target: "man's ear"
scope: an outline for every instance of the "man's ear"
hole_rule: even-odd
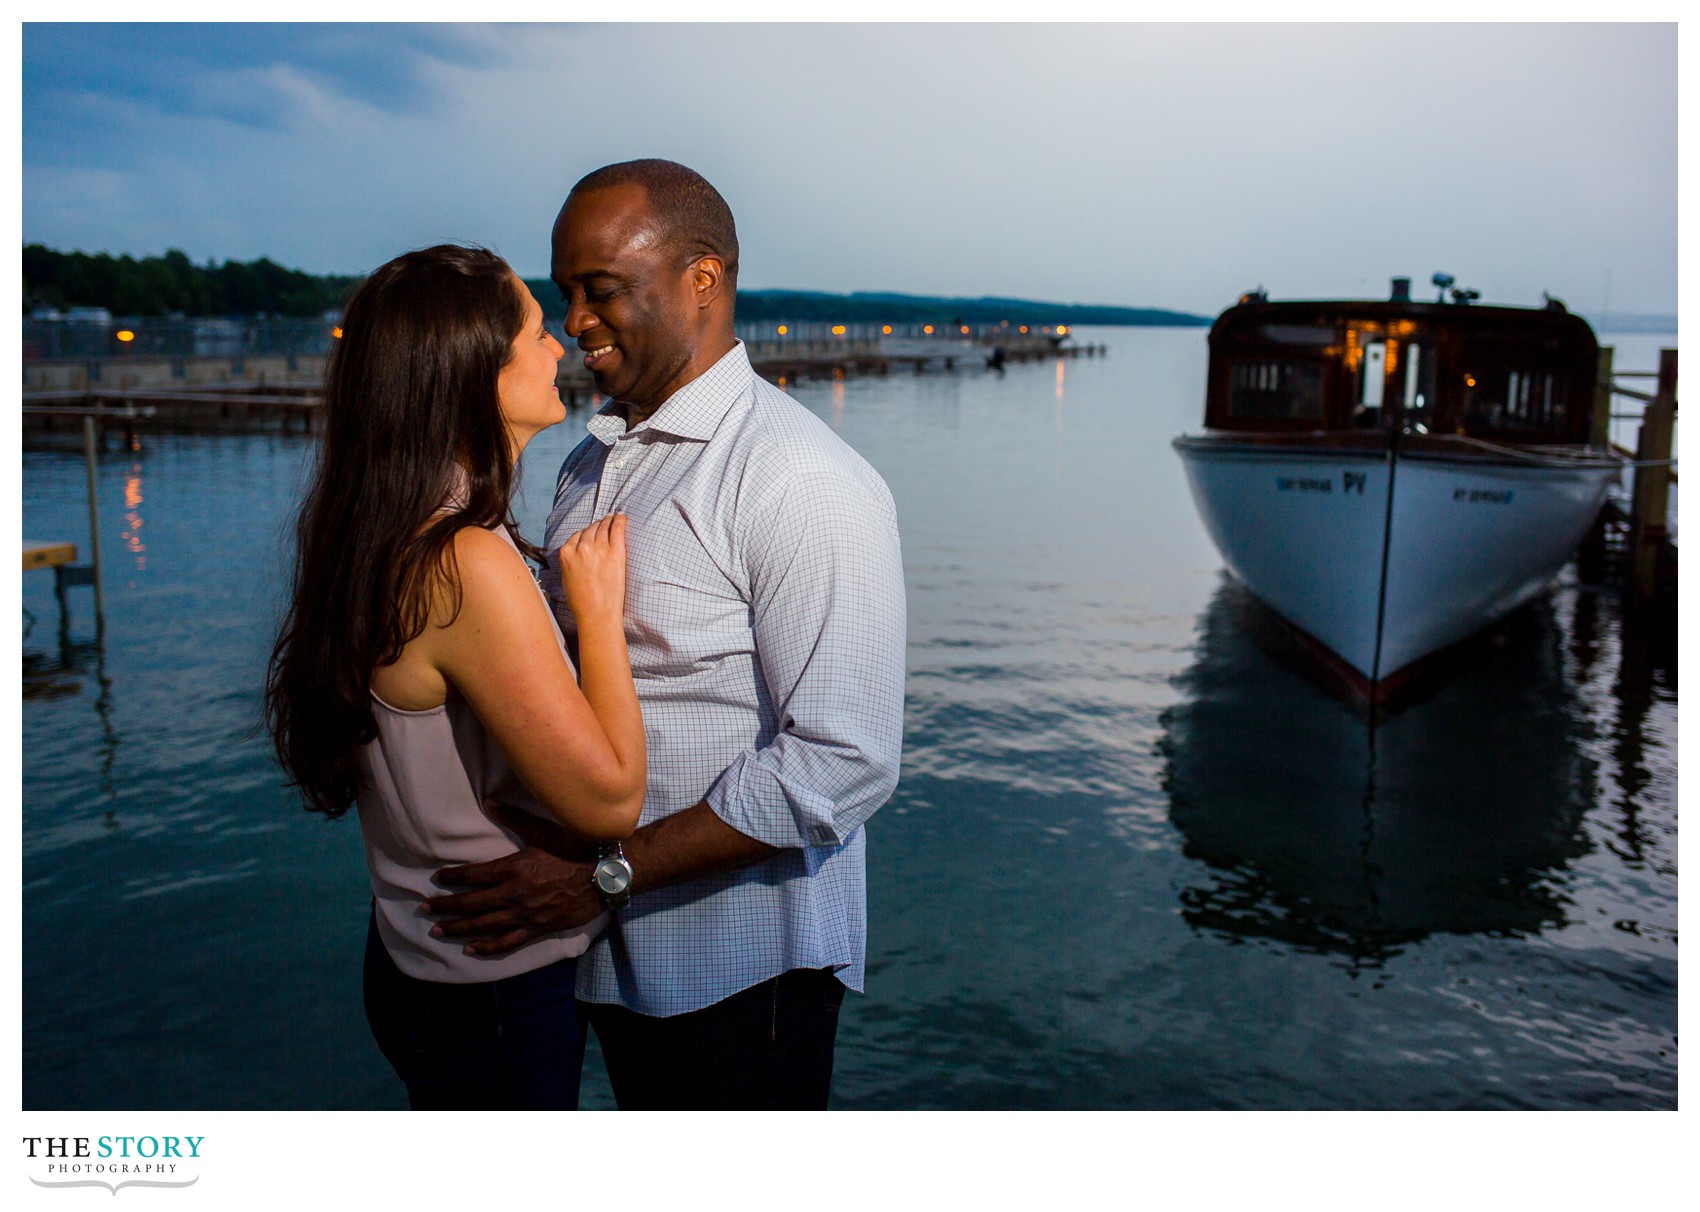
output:
[[[691,267],[691,281],[699,310],[707,308],[720,296],[725,280],[725,266],[722,259],[711,254],[700,257]]]

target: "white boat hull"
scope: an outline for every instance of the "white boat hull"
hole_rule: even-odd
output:
[[[1281,615],[1325,647],[1372,688],[1405,668],[1490,624],[1546,589],[1586,534],[1621,467],[1605,460],[1495,461],[1476,457],[1410,452],[1392,461],[1385,451],[1276,447],[1182,438],[1176,442],[1200,516],[1231,572]]]

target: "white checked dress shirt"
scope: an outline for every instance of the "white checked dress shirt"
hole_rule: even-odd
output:
[[[742,343],[673,396],[647,421],[628,432],[621,406],[611,403],[587,422],[590,434],[563,463],[547,531],[544,586],[576,656],[576,629],[566,606],[557,553],[567,535],[614,511],[628,514],[627,638],[648,741],[648,786],[640,826],[704,801],[733,829],[782,849],[755,866],[686,880],[635,896],[580,962],[578,996],[657,1016],[699,1009],[790,969],[831,967],[847,988],[862,989],[866,943],[865,837],[863,823],[893,793],[899,770],[905,669],[904,583],[894,504],[880,475],[815,416],[753,373]]]

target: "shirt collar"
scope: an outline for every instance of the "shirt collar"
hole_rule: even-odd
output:
[[[677,391],[646,421],[631,432],[647,428],[681,438],[703,441],[710,439],[733,404],[748,390],[754,375],[743,341],[735,341],[734,346],[709,369]],[[586,422],[588,431],[605,445],[611,445],[628,432],[624,415],[624,407],[619,401],[611,400]]]

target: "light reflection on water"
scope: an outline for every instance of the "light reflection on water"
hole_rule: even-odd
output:
[[[903,782],[870,827],[870,986],[845,1009],[834,1097],[845,1107],[1667,1107],[1675,1104],[1675,685],[1671,654],[1624,631],[1614,598],[1570,583],[1468,653],[1450,677],[1377,727],[1315,685],[1260,609],[1226,577],[1197,522],[1168,439],[1196,426],[1203,381],[1203,332],[1093,330],[1112,355],[963,372],[792,384],[791,390],[882,470],[899,502],[910,598],[909,693]],[[297,438],[145,436],[102,466],[103,524],[124,577],[109,576],[106,643],[91,644],[86,591],[76,590],[64,643],[47,574],[26,578],[24,605],[38,620],[24,641],[24,1106],[390,1107],[402,1094],[365,1031],[358,990],[366,892],[357,830],[295,809],[250,726],[282,582],[280,546],[306,449]],[[24,457],[25,530],[82,540],[82,466],[74,451],[30,450]],[[538,539],[558,461],[582,431],[584,410],[533,446],[517,512]],[[606,1083],[593,1057],[585,1102],[608,1106]]]

